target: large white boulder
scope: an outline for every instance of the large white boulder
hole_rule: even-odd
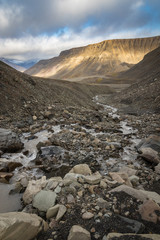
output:
[[[36,237],[38,233],[45,229],[45,232],[48,228],[48,224],[41,218],[34,214],[30,214],[22,212],[10,212],[8,213],[4,213],[0,214],[0,240],[30,240]]]

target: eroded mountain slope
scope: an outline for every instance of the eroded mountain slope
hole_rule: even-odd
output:
[[[90,45],[83,47],[75,48],[65,51],[61,52],[59,56],[48,60],[42,60],[37,63],[33,67],[26,71],[27,74],[37,76],[49,78],[69,79],[73,78],[91,76],[95,76],[99,75],[103,76],[112,73],[128,70],[134,64],[136,64],[143,59],[144,55],[151,51],[160,46],[160,36],[155,37],[147,38],[130,39],[108,40],[95,44]]]

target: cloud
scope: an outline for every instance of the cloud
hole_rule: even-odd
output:
[[[151,33],[149,29],[148,30],[139,28],[135,31],[122,31],[110,34],[106,36],[104,32],[104,35],[92,37],[92,32],[96,31],[94,27],[89,27],[79,34],[71,31],[64,32],[63,34],[55,36],[48,36],[46,35],[33,37],[31,35],[20,38],[16,38],[0,39],[0,52],[3,57],[11,59],[16,59],[24,61],[29,60],[35,60],[46,59],[51,58],[55,56],[58,56],[61,51],[75,47],[84,46],[93,43],[97,43],[106,39],[124,38],[141,37],[147,36],[158,35],[157,31]]]
[[[128,19],[132,20],[134,24],[135,20],[135,10],[136,12],[136,22],[141,22],[142,14],[139,10],[144,4],[144,0],[76,0],[22,0],[0,0],[0,14],[2,21],[0,21],[0,27],[1,37],[19,37],[26,34],[30,34],[34,36],[43,32],[52,33],[56,31],[60,28],[68,27],[72,29],[79,31],[83,28],[84,24],[90,20],[97,26],[103,26],[103,28],[109,28],[113,30],[118,30],[122,25],[127,25]]]
[[[159,23],[160,19],[160,0],[73,0],[4,0],[0,0],[0,56],[11,58],[16,58],[20,60],[50,58],[59,54],[60,51],[70,48],[84,45],[108,39],[116,38],[139,37],[158,35],[160,31]]]

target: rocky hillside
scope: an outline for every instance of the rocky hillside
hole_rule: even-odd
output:
[[[139,79],[155,78],[160,76],[160,47],[159,47],[145,55],[142,61],[137,64],[127,71],[126,71],[122,73],[121,74],[122,77],[127,79],[128,78]]]
[[[121,74],[122,79],[123,78],[129,79],[133,79],[137,82],[130,87],[126,89],[117,96],[116,99],[122,103],[126,104],[130,110],[131,111],[142,111],[142,112],[147,110],[153,112],[160,112],[160,47],[159,47],[146,55],[142,61],[124,73]]]
[[[24,118],[29,116],[31,117],[35,115],[38,116],[42,115],[42,112],[46,110],[47,107],[57,104],[61,104],[62,109],[69,105],[74,106],[84,107],[93,106],[92,97],[99,93],[106,93],[111,92],[109,87],[103,87],[103,89],[99,86],[82,85],[82,84],[68,82],[64,81],[60,81],[37,78],[29,76],[23,73],[21,73],[13,69],[1,61],[0,63],[0,116],[11,117],[12,119],[17,118]]]
[[[80,77],[93,76],[103,76],[112,73],[128,70],[134,64],[136,64],[143,59],[144,55],[151,51],[160,46],[160,36],[156,37],[146,38],[130,39],[108,40],[99,43],[90,45],[83,47],[76,48],[61,52],[59,56],[48,60],[42,60],[26,71],[27,74],[41,77],[52,78],[67,79]]]

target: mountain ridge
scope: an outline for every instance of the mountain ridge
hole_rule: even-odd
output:
[[[143,59],[144,55],[151,51],[160,46],[160,35],[155,37],[144,38],[128,39],[120,39],[106,40],[99,43],[92,44],[82,47],[69,49],[61,52],[59,56],[46,60],[42,60],[26,71],[25,72],[30,75],[49,78],[68,79],[72,79],[78,77],[82,77],[98,75],[105,75],[123,71],[128,70],[129,68]]]

